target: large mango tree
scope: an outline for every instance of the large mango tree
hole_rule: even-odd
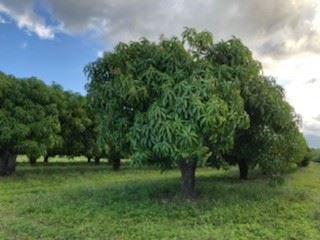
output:
[[[153,163],[165,169],[175,166],[179,167],[181,174],[181,192],[184,197],[191,198],[195,196],[195,177],[196,167],[209,161],[213,161],[215,165],[219,166],[221,162],[221,156],[233,147],[234,135],[237,129],[248,128],[248,117],[244,110],[244,106],[237,82],[228,82],[221,76],[216,76],[216,66],[206,59],[204,50],[214,45],[211,34],[207,32],[198,33],[192,29],[186,29],[181,38],[162,39],[157,43],[144,39],[126,44],[121,43],[111,52],[106,53],[95,62],[87,66],[86,71],[89,77],[88,94],[94,107],[100,116],[102,138],[116,149],[118,153],[129,153],[134,164],[139,165]]]

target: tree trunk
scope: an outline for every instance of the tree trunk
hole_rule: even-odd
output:
[[[248,178],[248,164],[246,160],[242,159],[240,159],[238,163],[239,168],[240,178],[242,180],[247,180]]]
[[[109,162],[111,162],[113,170],[116,171],[118,171],[120,169],[121,161],[121,157],[122,157],[120,152],[118,150],[117,151],[115,147],[111,145],[110,148],[109,154],[108,159],[109,157]]]
[[[36,163],[36,158],[29,158],[29,161],[30,165],[34,166]]]
[[[44,155],[44,163],[46,163],[47,165],[49,157],[47,154],[45,157]]]
[[[16,154],[12,154],[12,152],[9,156],[8,167],[8,174],[10,175],[14,173],[15,173],[16,167],[16,160],[17,156]]]
[[[13,154],[8,151],[1,151],[0,154],[0,176],[5,176],[10,175],[14,173],[16,168],[16,159],[17,155],[15,154]]]
[[[121,161],[120,162],[120,157],[116,157],[112,159],[112,166],[114,171],[118,171],[120,169],[120,165]]]
[[[7,151],[1,151],[0,154],[0,176],[4,176],[8,175],[8,164],[9,152]]]
[[[99,165],[100,163],[100,157],[95,157],[94,160],[96,165]]]
[[[87,157],[87,162],[90,163],[91,163],[91,158],[89,157]]]
[[[188,161],[184,161],[179,164],[179,166],[181,173],[181,190],[183,197],[187,199],[191,199],[195,197],[195,179],[196,161],[194,160],[190,160]]]

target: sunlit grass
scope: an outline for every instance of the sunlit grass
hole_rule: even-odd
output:
[[[9,178],[1,178],[0,183],[0,239],[184,239],[241,239],[320,239],[320,164],[314,163],[285,177],[286,181],[281,186],[273,187],[266,178],[256,177],[246,182],[238,181],[236,170],[220,171],[204,168],[197,170],[197,189],[200,194],[196,201],[183,201],[177,193],[179,189],[179,172],[175,169],[162,174],[157,169],[132,169],[127,166],[119,172],[113,172],[108,164],[97,166],[84,163],[52,163],[47,166],[39,164],[33,168],[24,163],[18,166],[16,175]]]

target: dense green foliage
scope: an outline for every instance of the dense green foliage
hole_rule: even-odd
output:
[[[38,157],[46,152],[47,147],[53,146],[57,137],[60,128],[57,116],[58,116],[58,110],[51,98],[50,89],[44,85],[41,81],[34,79],[16,80],[11,77],[1,79],[1,135],[1,147],[14,152],[26,154],[33,157]]]
[[[60,134],[59,135],[61,139],[60,143],[49,149],[47,156],[63,155],[71,157],[79,156],[83,155],[91,159],[96,157],[100,158],[103,153],[102,148],[96,143],[97,139],[97,125],[95,115],[90,110],[87,103],[87,99],[79,94],[71,92],[64,91],[61,86],[54,84],[51,86],[54,89],[55,101],[58,105],[59,113],[59,121],[61,128]]]
[[[216,171],[209,168],[198,169],[198,188],[202,193],[196,201],[186,202],[176,195],[179,173],[176,169],[160,175],[157,169],[130,169],[124,166],[123,171],[116,173],[105,165],[99,167],[82,163],[52,163],[47,166],[39,165],[35,167],[20,165],[16,175],[10,178],[0,180],[0,239],[31,239],[123,239],[174,239],[195,240],[211,239],[244,240],[250,239],[261,240],[269,239],[276,240],[288,240],[299,239],[318,240],[320,235],[319,223],[320,219],[320,174],[320,164],[314,163],[287,176],[284,185],[271,187],[268,179],[256,178],[246,182],[238,181],[236,168],[226,171]]]
[[[12,155],[21,154],[27,154],[32,161],[42,155],[46,155],[47,149],[55,145],[59,138],[58,134],[60,130],[60,126],[58,118],[58,111],[57,106],[53,100],[52,90],[39,80],[32,78],[18,80],[12,76],[8,76],[0,72],[0,152],[7,152]],[[1,163],[7,160],[3,158],[0,158]]]
[[[140,165],[150,161],[160,166],[164,169],[169,168],[176,164],[180,166],[183,176],[194,178],[196,163],[204,163],[208,160],[212,160],[217,166],[221,154],[232,148],[235,129],[247,127],[247,116],[243,109],[243,103],[236,85],[214,75],[215,69],[213,65],[202,56],[202,49],[212,46],[212,36],[208,33],[202,33],[198,34],[191,30],[185,30],[182,41],[176,38],[168,39],[163,39],[158,43],[154,43],[145,39],[127,44],[120,43],[112,52],[106,54],[86,68],[90,81],[88,88],[88,93],[93,105],[97,109],[100,116],[103,129],[103,139],[107,140],[119,147],[119,152],[128,151],[128,142],[130,142],[133,162]],[[182,179],[186,186],[181,189],[188,195],[192,194],[194,183],[193,179]]]
[[[194,173],[197,164],[209,164],[215,167],[225,166],[229,164],[239,164],[241,178],[247,178],[248,168],[258,166],[266,173],[277,174],[294,164],[299,164],[306,154],[307,146],[303,137],[299,130],[299,119],[286,101],[283,89],[275,83],[274,79],[263,76],[261,64],[253,59],[251,51],[238,39],[234,38],[214,44],[211,34],[207,32],[198,33],[193,29],[187,29],[183,32],[181,40],[175,37],[168,39],[162,38],[157,44],[144,39],[137,42],[121,43],[111,52],[105,53],[103,57],[86,67],[86,72],[89,78],[88,93],[91,105],[98,112],[102,131],[102,139],[118,147],[117,152],[129,152],[134,164],[140,165],[151,162],[165,169],[178,165],[182,174],[182,182],[192,188],[194,184]]]
[[[296,115],[291,107],[286,101],[283,89],[277,84],[273,78],[266,77],[262,75],[262,65],[254,59],[250,50],[237,38],[233,38],[228,41],[223,41],[201,51],[217,68],[216,75],[221,77],[227,81],[234,82],[239,84],[241,96],[244,102],[245,110],[249,117],[250,127],[246,129],[238,129],[235,139],[233,150],[225,155],[225,160],[232,164],[239,164],[240,173],[240,177],[246,179],[249,167],[253,168],[257,165],[262,168],[264,172],[275,174],[285,169],[293,163],[297,164],[302,161],[307,149],[307,146],[303,137],[299,130],[299,119]]]
[[[31,164],[35,164],[37,159],[41,156],[44,156],[47,162],[49,156],[64,155],[71,157],[83,155],[98,160],[105,152],[97,143],[97,121],[94,114],[92,114],[88,106],[86,98],[78,94],[64,91],[61,86],[54,84],[50,86],[45,85],[42,81],[34,78],[24,79],[20,79],[0,73],[0,169],[1,175],[6,175],[14,172],[15,158],[16,154],[24,154],[28,156]]]

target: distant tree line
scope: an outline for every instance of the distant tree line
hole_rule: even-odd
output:
[[[97,144],[98,126],[95,116],[88,106],[86,98],[76,93],[64,91],[61,86],[54,84],[48,86],[36,78],[18,79],[13,76],[7,75],[0,73],[0,175],[9,175],[15,171],[15,164],[17,155],[22,154],[27,156],[33,166],[42,155],[47,163],[50,156],[63,155],[70,157],[81,156],[86,156],[88,161],[93,160],[98,164],[100,159],[106,155],[106,148]]]
[[[181,190],[184,197],[191,198],[195,196],[195,174],[197,166],[207,166],[222,168],[232,165],[238,165],[240,178],[247,179],[249,170],[258,167],[267,175],[278,175],[293,165],[300,165],[307,153],[307,145],[303,136],[299,130],[300,118],[286,100],[284,91],[272,77],[264,76],[261,64],[253,58],[251,51],[237,38],[214,43],[211,33],[187,28],[183,33],[181,38],[173,37],[169,39],[162,38],[157,42],[152,42],[144,38],[136,42],[120,43],[110,52],[106,52],[103,56],[84,68],[88,78],[87,96],[82,96],[76,93],[65,91],[57,83],[49,86],[34,78],[20,79],[0,73],[0,176],[14,173],[16,154],[26,154],[33,165],[41,155],[47,163],[48,158],[56,155],[83,156],[98,163],[101,158],[107,156],[112,163],[115,170],[119,169],[121,158],[128,158],[135,167],[147,164],[157,165],[163,170],[178,166],[181,172]]]

